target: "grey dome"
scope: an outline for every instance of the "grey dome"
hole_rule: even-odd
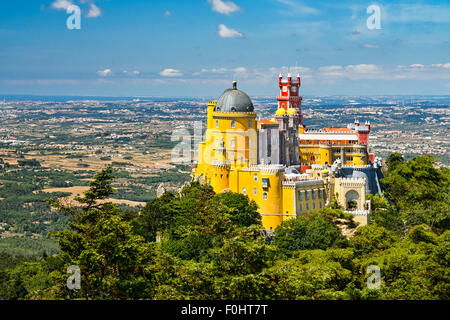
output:
[[[235,80],[233,83],[233,88],[228,89],[224,91],[224,92],[219,98],[216,104],[214,111],[219,112],[254,112],[254,107],[252,101],[246,93],[238,89]]]

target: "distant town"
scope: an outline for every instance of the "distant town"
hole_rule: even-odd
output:
[[[13,163],[19,154],[26,158],[34,158],[60,169],[72,169],[83,167],[95,170],[106,163],[116,161],[126,161],[125,157],[136,157],[125,168],[132,172],[157,172],[173,167],[170,163],[170,149],[177,143],[170,140],[173,129],[183,127],[193,132],[193,121],[205,122],[204,113],[207,103],[207,99],[129,99],[114,101],[75,100],[64,102],[32,101],[0,101],[0,157]],[[317,128],[328,123],[343,126],[353,123],[355,119],[371,122],[373,128],[369,140],[372,152],[381,157],[395,151],[400,152],[408,158],[418,155],[430,154],[440,159],[439,164],[445,166],[450,165],[450,157],[448,153],[450,124],[450,96],[426,97],[389,97],[304,97],[302,104],[305,125],[309,128]],[[270,118],[276,109],[276,100],[272,97],[253,97],[256,111],[264,117]],[[65,157],[66,161],[57,161],[60,156]],[[74,157],[71,162],[68,153]],[[105,162],[97,162],[101,157]],[[84,157],[78,159],[74,156]]]

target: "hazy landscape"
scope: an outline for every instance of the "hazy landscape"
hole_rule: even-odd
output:
[[[68,203],[88,189],[89,180],[100,170],[110,164],[118,173],[113,186],[117,190],[111,200],[122,208],[137,211],[156,196],[158,187],[162,184],[166,190],[176,190],[191,179],[192,164],[175,164],[171,162],[171,150],[179,141],[170,141],[174,128],[185,128],[194,134],[193,127],[194,121],[205,121],[206,99],[123,98],[119,100],[74,98],[63,98],[11,97],[0,103],[0,248],[8,252],[38,255],[44,251],[57,252],[56,241],[48,237],[48,232],[64,229],[68,220],[66,216],[52,210],[45,199],[62,197]],[[305,97],[303,101],[304,122],[307,128],[319,128],[323,126],[345,126],[357,119],[371,122],[370,148],[375,155],[385,157],[392,152],[400,152],[408,159],[414,156],[429,154],[438,158],[437,166],[449,166],[450,96],[429,97]],[[273,98],[254,97],[255,108],[263,118],[270,118],[277,108]]]

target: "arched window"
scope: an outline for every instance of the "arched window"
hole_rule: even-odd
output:
[[[236,128],[236,121],[235,120],[231,120],[231,128]]]

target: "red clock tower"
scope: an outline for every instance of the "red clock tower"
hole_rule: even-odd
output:
[[[283,108],[286,110],[293,108],[297,110],[300,117],[300,124],[302,124],[301,103],[302,98],[299,94],[299,89],[301,85],[300,75],[297,75],[297,79],[292,79],[290,72],[287,77],[288,78],[283,78],[282,74],[279,75],[279,80],[280,94],[277,98],[278,102],[278,108]]]

